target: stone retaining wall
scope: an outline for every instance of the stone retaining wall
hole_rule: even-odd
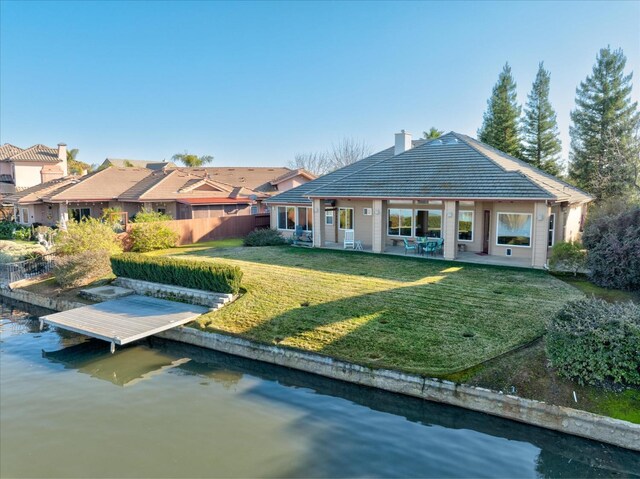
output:
[[[3,287],[0,291],[0,295],[14,300],[19,301],[55,311],[64,311],[81,307],[88,305],[85,303],[71,301],[59,298],[52,298],[28,291],[18,289],[12,290]]]
[[[390,370],[374,369],[339,360],[326,356],[257,343],[233,336],[204,332],[188,327],[181,327],[160,333],[159,337],[182,342],[210,349],[325,376],[331,378],[452,405],[599,441],[634,450],[640,451],[640,425],[571,408],[551,405],[542,402],[499,393],[482,388],[457,384],[449,381],[442,381]]]
[[[234,295],[187,288],[178,286],[156,283],[133,279],[122,277],[118,277],[112,284],[133,290],[137,293],[163,299],[176,299],[198,305],[209,307],[213,309],[218,309],[233,299]]]

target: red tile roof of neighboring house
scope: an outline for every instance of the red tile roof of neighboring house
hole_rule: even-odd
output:
[[[176,200],[179,203],[193,205],[201,205],[224,204],[249,204],[253,201],[247,198],[240,199],[228,198],[183,198]]]

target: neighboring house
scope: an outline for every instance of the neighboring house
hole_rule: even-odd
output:
[[[58,144],[57,149],[38,144],[25,149],[6,143],[0,147],[0,195],[3,199],[5,196],[48,181],[67,176],[67,151],[66,144],[62,143]]]
[[[526,264],[538,268],[544,267],[551,247],[555,242],[579,239],[587,205],[593,199],[588,194],[526,163],[467,136],[452,132],[434,140],[411,141],[411,135],[404,132],[396,134],[395,146],[267,200],[272,209],[271,225],[286,235],[292,235],[296,228],[312,232],[314,247],[342,245],[345,230],[353,230],[355,240],[360,242],[364,248],[377,253],[394,250],[392,245],[420,237],[444,238],[443,256],[446,260],[473,253],[503,258],[516,264]]]
[[[86,217],[100,218],[107,208],[118,208],[131,217],[144,208],[165,213],[176,219],[189,219],[256,214],[265,210],[261,203],[279,190],[269,183],[283,176],[281,168],[171,168],[156,170],[133,167],[108,167],[81,177],[73,176],[48,182],[16,193],[6,199],[14,205],[14,213],[17,221],[23,224],[39,223],[52,226],[71,218],[76,220]],[[306,175],[298,173],[289,179],[303,182]],[[259,175],[255,170],[264,170]]]
[[[101,170],[111,166],[123,168],[126,167],[145,168],[153,170],[161,170],[167,168],[173,168],[178,166],[173,163],[164,161],[158,162],[142,160],[118,159],[106,158],[103,163],[97,168]]]

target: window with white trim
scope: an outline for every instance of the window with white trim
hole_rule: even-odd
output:
[[[354,223],[353,219],[354,215],[354,208],[339,208],[338,212],[339,220],[339,226],[338,224],[340,230],[347,230],[354,229],[353,227]]]
[[[14,216],[15,222],[20,223],[21,223],[21,215],[20,210],[19,208],[15,208],[14,211]]]
[[[68,213],[69,219],[76,220],[74,221],[79,222],[85,218],[91,217],[91,208],[69,208]]]
[[[528,213],[499,213],[497,215],[497,225],[496,244],[502,246],[527,247],[531,247],[532,221],[532,214]]]
[[[548,237],[548,247],[552,247],[554,245],[555,241],[555,214],[553,213],[549,215]]]
[[[254,205],[252,205],[250,209],[250,213],[251,215],[255,215],[258,214],[258,206]]]
[[[406,209],[392,208],[388,210],[388,230],[387,232],[388,236],[398,236],[409,237],[412,235],[413,225],[413,209]]]
[[[461,209],[458,213],[458,241],[473,241],[474,211],[462,211]]]
[[[333,225],[334,223],[334,211],[332,210],[325,210],[325,225]]]
[[[295,207],[279,206],[277,208],[277,228],[280,230],[295,230]]]

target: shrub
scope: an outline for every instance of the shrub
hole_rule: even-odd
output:
[[[259,230],[255,230],[249,233],[243,240],[244,246],[254,247],[265,246],[276,246],[286,244],[287,240],[283,237],[279,231],[272,229],[261,229]]]
[[[81,287],[95,280],[111,274],[111,267],[109,259],[110,255],[108,251],[104,250],[90,250],[79,253],[56,257],[53,272],[57,283],[64,288]]]
[[[111,263],[114,273],[118,276],[147,281],[173,285],[216,292],[237,294],[239,291],[243,272],[237,267],[204,261],[195,261],[173,258],[147,256],[135,253],[125,253],[111,258]]]
[[[591,298],[568,302],[549,325],[546,341],[548,356],[561,375],[577,380],[581,384],[596,384],[608,380],[621,383],[640,384],[640,307],[632,302],[622,303],[608,303],[600,299]]]
[[[576,275],[579,270],[584,268],[586,263],[586,253],[579,242],[559,242],[554,245],[549,260],[549,266],[552,271],[569,271]]]
[[[17,240],[27,241],[31,240],[32,236],[32,232],[31,228],[27,227],[19,227],[14,230],[13,234],[13,238]]]
[[[144,223],[164,221],[169,221],[173,219],[171,216],[164,213],[153,211],[152,209],[144,208],[132,218],[132,222],[139,223]]]
[[[149,223],[142,223],[133,225],[130,233],[131,245],[131,250],[137,252],[146,252],[161,249],[166,249],[176,246],[179,236],[176,232],[164,224],[157,222],[151,222]]]
[[[4,241],[0,240],[0,263],[8,263],[21,261],[29,259],[32,259],[45,253],[45,249],[41,245],[35,244],[19,244],[12,241]]]
[[[640,227],[640,205],[631,205],[618,201],[615,205],[607,204],[601,206],[590,215],[583,234],[583,243],[587,249],[587,265],[591,281],[600,286],[628,290],[635,290],[640,289]]]
[[[14,222],[10,221],[2,221],[0,224],[0,239],[9,240],[14,239],[27,241],[31,239],[32,233],[31,228],[26,226],[20,225]]]
[[[65,230],[60,230],[56,238],[56,253],[63,255],[73,255],[92,250],[99,250],[106,251],[110,254],[116,254],[122,252],[122,248],[115,233],[109,226],[94,218],[84,218],[81,222],[69,221]]]

